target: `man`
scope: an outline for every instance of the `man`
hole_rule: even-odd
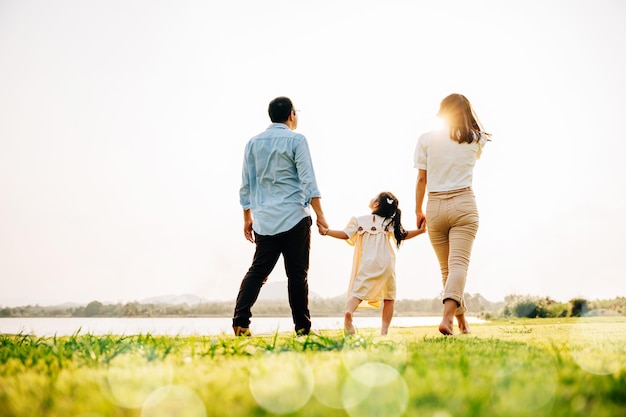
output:
[[[236,336],[250,336],[249,327],[252,307],[257,300],[260,290],[282,254],[288,281],[289,302],[296,333],[303,336],[310,332],[311,324],[308,302],[308,271],[312,220],[310,213],[311,206],[315,212],[318,227],[328,228],[322,208],[307,141],[303,135],[294,132],[298,123],[298,112],[288,97],[277,97],[269,103],[268,113],[272,123],[265,131],[249,140],[245,148],[240,191],[240,200],[243,210],[245,238],[256,245],[253,261],[240,286],[233,317],[233,329]]]

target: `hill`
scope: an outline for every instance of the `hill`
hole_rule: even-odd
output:
[[[138,302],[141,304],[152,304],[175,305],[180,305],[185,304],[192,306],[212,302],[212,300],[193,294],[188,294],[176,295],[170,294],[168,295],[156,296],[143,299]],[[287,283],[286,279],[281,281],[271,282],[268,281],[262,288],[258,300],[261,301],[284,301],[288,300],[288,294]],[[320,295],[314,292],[310,292],[309,297],[311,300],[322,299]],[[236,295],[234,293],[233,302]]]
[[[261,301],[269,301],[288,300],[288,296],[287,281],[283,280],[284,281],[268,282],[262,287],[258,300]],[[314,292],[310,291],[309,294],[309,299],[312,300],[319,299],[323,299],[320,295]]]

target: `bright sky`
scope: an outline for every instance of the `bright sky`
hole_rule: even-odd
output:
[[[351,216],[367,214],[370,198],[386,189],[399,196],[405,228],[415,227],[413,151],[419,134],[432,127],[440,100],[453,91],[467,95],[492,138],[475,168],[474,183],[481,219],[465,290],[496,302],[511,294],[544,295],[563,302],[578,296],[594,299],[626,296],[624,257],[626,226],[626,140],[623,125],[626,103],[626,4],[620,0],[430,1],[298,0],[236,1],[0,1],[0,306],[73,302],[127,302],[160,295],[192,293],[208,299],[233,300],[255,249],[244,239],[238,194],[243,148],[248,139],[268,126],[267,103],[277,95],[289,95],[301,112],[298,130],[309,140],[327,219],[333,228],[344,228]],[[441,285],[437,262],[425,234],[404,243],[397,257],[398,299],[438,297]],[[352,261],[352,247],[339,240],[319,236],[313,228],[309,290],[326,297],[345,293]],[[269,280],[284,281],[284,270],[280,264]]]

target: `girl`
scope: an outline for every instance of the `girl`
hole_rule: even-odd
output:
[[[382,192],[370,201],[369,206],[371,214],[352,218],[344,230],[332,230],[320,226],[319,231],[322,235],[345,240],[355,247],[351,274],[344,317],[344,329],[347,334],[354,334],[353,313],[358,307],[378,309],[383,301],[381,335],[386,335],[393,315],[396,289],[395,280],[395,252],[391,242],[392,237],[398,249],[403,240],[409,239],[425,232],[425,223],[420,229],[407,231],[401,225],[401,211],[398,206],[398,199],[391,192]]]
[[[470,257],[479,222],[479,217],[472,185],[473,168],[490,136],[482,127],[468,99],[460,94],[451,94],[441,101],[438,116],[446,123],[443,129],[426,132],[419,137],[415,151],[414,166],[418,171],[416,190],[416,207],[417,225],[420,226],[427,221],[430,241],[439,261],[444,289],[443,296],[443,316],[438,330],[444,335],[453,335],[453,318],[456,317],[460,331],[465,334],[471,333],[465,317],[466,308],[463,297]],[[429,190],[425,216],[422,210],[425,193],[427,186]]]

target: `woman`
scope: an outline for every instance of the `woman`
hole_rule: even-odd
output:
[[[471,332],[465,317],[466,308],[463,297],[472,246],[478,228],[479,218],[474,194],[471,187],[473,170],[476,160],[480,157],[483,147],[491,135],[484,131],[468,99],[461,94],[451,94],[442,100],[438,114],[445,124],[443,129],[426,132],[419,137],[415,152],[415,166],[418,170],[416,189],[416,212],[418,229],[427,221],[429,239],[439,261],[444,289],[443,294],[443,317],[438,330],[445,335],[453,335],[453,320],[455,316],[461,333]],[[425,216],[421,208],[427,187],[429,192]]]

